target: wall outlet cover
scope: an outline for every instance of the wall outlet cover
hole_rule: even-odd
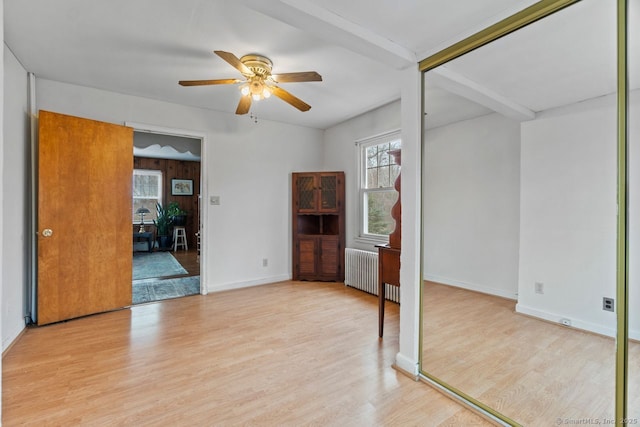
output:
[[[604,311],[608,311],[613,312],[615,311],[615,302],[614,298],[603,297],[603,305],[602,307]]]

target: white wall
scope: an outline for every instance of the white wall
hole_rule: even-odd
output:
[[[495,114],[434,129],[427,132],[425,162],[425,279],[517,299],[516,311],[556,322],[568,318],[574,327],[608,335],[615,334],[615,313],[602,311],[602,297],[615,297],[616,221],[616,96],[607,96],[540,113],[536,119],[519,125]],[[640,255],[640,174],[640,91],[634,91],[630,104],[629,152],[630,310],[630,333],[632,338],[640,339]],[[543,283],[544,295],[535,293],[535,282]]]
[[[630,147],[628,155],[629,159],[629,242],[629,299],[628,303],[629,313],[630,337],[640,341],[640,90],[636,90],[630,95],[629,110],[629,131],[628,138]]]
[[[220,206],[208,206],[208,215],[204,220],[204,242],[206,246],[207,289],[213,291],[285,280],[291,277],[291,172],[317,170],[322,166],[323,131],[261,120],[257,124],[247,117],[195,108],[41,79],[37,79],[37,108],[113,123],[133,122],[201,132],[206,135],[203,163],[207,180],[204,184],[206,191],[202,196],[205,203],[211,194],[220,196]],[[262,267],[262,258],[268,258],[268,267]]]
[[[430,130],[426,138],[425,221],[425,275],[428,279],[518,300],[517,311],[554,321],[570,317],[574,326],[602,333],[613,332],[615,315],[601,310],[602,296],[615,297],[615,155],[615,99],[609,96],[539,114],[536,120],[520,124],[495,114]],[[399,101],[345,122],[325,131],[325,169],[345,170],[347,177],[347,246],[371,250],[370,245],[357,242],[357,150],[353,141],[399,127]],[[640,338],[640,263],[636,262],[640,246],[640,205],[640,180],[640,92],[636,91],[631,98],[630,157],[630,245],[631,273],[630,320],[632,337]],[[534,294],[535,281],[544,282],[545,295]]]
[[[522,124],[522,155],[519,299],[517,311],[554,321],[569,318],[573,326],[609,335],[615,332],[615,313],[602,311],[602,297],[615,297],[616,223],[616,163],[617,144],[615,95],[591,100],[540,114],[536,120]],[[544,283],[544,294],[535,294],[534,282]]]
[[[520,172],[520,124],[496,113],[428,130],[426,134],[424,160],[424,279],[514,299],[517,297],[518,271]]]
[[[25,327],[25,303],[28,275],[28,228],[29,222],[28,205],[30,192],[28,186],[30,170],[29,165],[30,140],[29,135],[29,120],[27,102],[27,72],[19,63],[13,54],[4,45],[4,112],[2,178],[2,213],[3,217],[2,236],[2,315],[2,350],[4,351]]]
[[[346,121],[330,128],[325,131],[324,170],[340,170],[345,172],[346,191],[346,247],[356,248],[371,251],[375,251],[374,243],[358,239],[359,232],[358,217],[358,147],[354,144],[358,140],[377,135],[386,132],[401,129],[401,101],[396,101]]]

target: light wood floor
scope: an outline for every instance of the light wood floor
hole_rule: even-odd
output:
[[[416,382],[391,368],[398,346],[398,304],[388,304],[384,340],[377,338],[377,297],[334,283],[285,282],[276,284],[158,302],[44,327],[29,329],[3,357],[2,420],[4,426],[25,425],[144,425],[379,426],[469,426],[490,424],[422,382]]]
[[[559,420],[614,419],[615,367],[615,351],[613,339],[516,314],[514,301],[434,283],[426,282],[424,291],[425,323],[423,369],[486,404],[526,426],[552,426]],[[630,343],[630,359],[632,370],[629,391],[629,417],[640,423],[640,350],[640,343]]]

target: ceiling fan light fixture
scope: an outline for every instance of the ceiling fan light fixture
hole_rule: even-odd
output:
[[[280,83],[288,83],[299,82],[322,81],[322,77],[315,71],[296,72],[272,75],[272,63],[269,58],[255,54],[246,55],[239,58],[232,53],[215,49],[214,53],[233,67],[243,75],[244,80],[236,79],[193,80],[181,80],[177,83],[184,86],[223,85],[241,83],[239,87],[242,95],[236,109],[236,114],[241,115],[248,113],[253,101],[257,101],[267,98],[273,95],[301,111],[307,111],[312,107],[277,85]]]
[[[241,86],[241,93],[245,96],[251,95],[251,96],[254,101],[258,101],[267,98],[271,97],[271,90],[265,82],[263,78],[259,76],[256,76],[251,78],[249,82]]]
[[[260,95],[263,91],[264,84],[263,84],[262,80],[258,77],[254,77],[249,84],[250,86],[250,91],[252,95]]]

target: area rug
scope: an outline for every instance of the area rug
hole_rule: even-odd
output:
[[[157,252],[149,253],[142,252],[133,254],[133,280],[181,275],[188,273],[172,255],[168,252]]]
[[[189,276],[189,277],[155,280],[144,280],[133,283],[132,292],[132,303],[137,304],[198,294],[200,293],[200,276]]]

